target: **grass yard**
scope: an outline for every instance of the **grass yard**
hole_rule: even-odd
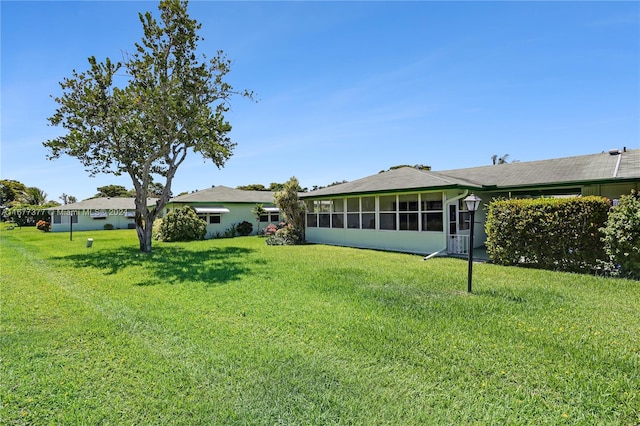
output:
[[[75,232],[73,242],[66,233],[48,234],[27,228],[1,231],[0,423],[5,424],[309,425],[540,424],[640,425],[640,282],[479,264],[474,266],[474,295],[466,294],[467,261],[439,258],[423,262],[419,256],[315,245],[291,247],[266,246],[262,238],[248,237],[185,243],[155,243],[152,255],[138,253],[135,231]],[[96,239],[91,249],[84,246],[87,237]]]

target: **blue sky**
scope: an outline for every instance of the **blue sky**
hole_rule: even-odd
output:
[[[492,164],[490,156],[508,154],[512,160],[527,161],[595,153],[614,148],[640,148],[640,2],[233,2],[191,1],[188,12],[202,24],[200,51],[211,57],[221,48],[234,63],[228,80],[237,88],[255,90],[259,103],[237,98],[227,116],[233,127],[231,135],[238,145],[233,156],[221,170],[192,153],[178,171],[172,187],[174,194],[218,185],[235,186],[256,183],[284,182],[294,175],[307,187],[361,178],[399,164],[425,164],[439,170]],[[91,179],[75,157],[49,161],[42,142],[62,134],[62,129],[48,126],[47,119],[57,108],[50,96],[61,94],[58,84],[74,70],[87,70],[87,57],[119,59],[143,37],[138,12],[152,11],[157,17],[157,2],[93,1],[0,2],[1,24],[1,177],[44,189],[50,199],[57,199],[63,192],[83,199],[94,195],[98,186],[117,183],[131,189],[130,178],[103,174]]]

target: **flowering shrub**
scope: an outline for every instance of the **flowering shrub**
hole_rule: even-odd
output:
[[[39,220],[36,224],[36,228],[39,230],[46,232],[48,232],[51,230],[51,226],[50,222],[43,220]]]
[[[632,191],[630,195],[626,195],[621,197],[617,206],[613,208],[609,214],[606,225],[602,230],[604,234],[603,240],[606,253],[609,259],[609,268],[623,276],[635,279],[640,279],[640,193]]]
[[[269,236],[275,235],[276,231],[279,229],[275,224],[271,223],[264,228],[263,229],[262,231],[264,235]]]
[[[274,233],[276,234],[269,235],[266,241],[266,245],[294,245],[299,243],[302,239],[300,234],[291,224],[287,224],[279,229]]]

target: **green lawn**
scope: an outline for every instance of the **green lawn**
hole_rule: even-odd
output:
[[[75,232],[71,242],[68,234],[46,234],[27,228],[1,231],[0,424],[184,424],[295,425],[554,424],[640,424],[640,282],[479,264],[474,266],[474,295],[466,294],[466,261],[440,258],[423,262],[419,256],[315,245],[287,247],[265,245],[263,238],[248,237],[187,243],[156,243],[152,255],[138,253],[135,231]],[[84,247],[87,237],[96,239],[92,248]]]

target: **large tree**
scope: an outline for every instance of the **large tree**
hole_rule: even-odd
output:
[[[26,185],[21,182],[14,180],[8,180],[4,179],[0,181],[0,205],[6,206],[14,202],[18,203],[20,202],[24,202],[24,197],[27,190]]]
[[[74,70],[71,77],[60,82],[64,94],[54,99],[60,106],[49,120],[52,125],[65,127],[67,134],[43,143],[51,150],[50,159],[57,158],[62,154],[77,157],[92,176],[98,173],[127,174],[131,177],[135,191],[136,225],[141,251],[151,252],[152,224],[170,198],[172,178],[190,150],[197,152],[220,168],[232,154],[235,145],[228,136],[231,126],[225,119],[229,100],[234,94],[252,98],[252,92],[236,92],[224,78],[230,70],[230,62],[221,50],[211,59],[197,55],[198,31],[202,25],[188,16],[186,1],[166,0],[159,3],[161,24],[148,12],[140,15],[144,33],[141,43],[135,43],[135,53],[125,54],[121,62],[114,63],[108,58],[100,64],[94,56],[88,59],[90,67],[87,71],[79,73]],[[163,190],[154,206],[148,206],[150,183],[164,180]]]
[[[111,197],[109,198],[123,197],[127,197],[131,196],[131,192],[121,185],[110,184],[105,186],[97,187],[97,194],[92,198]]]

